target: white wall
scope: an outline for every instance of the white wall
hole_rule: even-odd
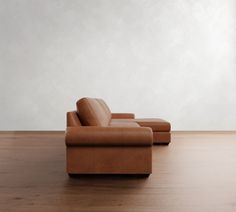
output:
[[[65,112],[75,108],[75,101],[83,96],[100,97],[105,99],[113,111],[118,112],[124,111],[135,112],[138,117],[161,117],[171,121],[174,130],[236,130],[236,0],[230,0],[72,0],[68,1],[54,0],[43,1],[33,0],[0,0],[0,130],[60,130],[65,128]]]

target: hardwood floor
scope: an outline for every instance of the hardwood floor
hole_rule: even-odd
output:
[[[125,176],[90,176],[86,175],[75,178],[69,178],[65,172],[65,149],[63,132],[0,132],[0,211],[96,211],[120,211],[132,211],[189,212],[232,212],[236,212],[236,133],[232,132],[226,133],[196,133],[174,132],[172,136],[172,143],[168,146],[153,146],[153,174],[148,178]]]

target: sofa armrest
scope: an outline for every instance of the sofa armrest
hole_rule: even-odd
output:
[[[104,127],[91,126],[87,127],[67,127],[66,134],[66,146],[151,146],[153,142],[153,138],[152,129],[145,127]]]
[[[114,119],[134,119],[135,118],[135,114],[133,113],[112,113],[111,116],[112,114],[111,118]]]

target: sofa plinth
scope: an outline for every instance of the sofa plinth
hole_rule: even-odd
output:
[[[139,146],[141,147],[127,146],[123,147],[123,146],[112,147],[106,146],[93,147],[83,146],[72,146],[66,148],[67,166],[67,173],[70,174],[144,174],[149,175],[152,171],[152,150],[151,146]]]

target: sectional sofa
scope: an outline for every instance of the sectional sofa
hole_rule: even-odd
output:
[[[136,119],[134,114],[130,113],[112,113],[106,103],[102,99],[90,98],[83,98],[77,101],[77,111],[72,111],[67,113],[66,145],[67,161],[67,172],[69,175],[76,174],[140,174],[149,175],[152,171],[152,144],[163,144],[168,145],[171,139],[170,134],[171,127],[169,122],[161,119]]]

